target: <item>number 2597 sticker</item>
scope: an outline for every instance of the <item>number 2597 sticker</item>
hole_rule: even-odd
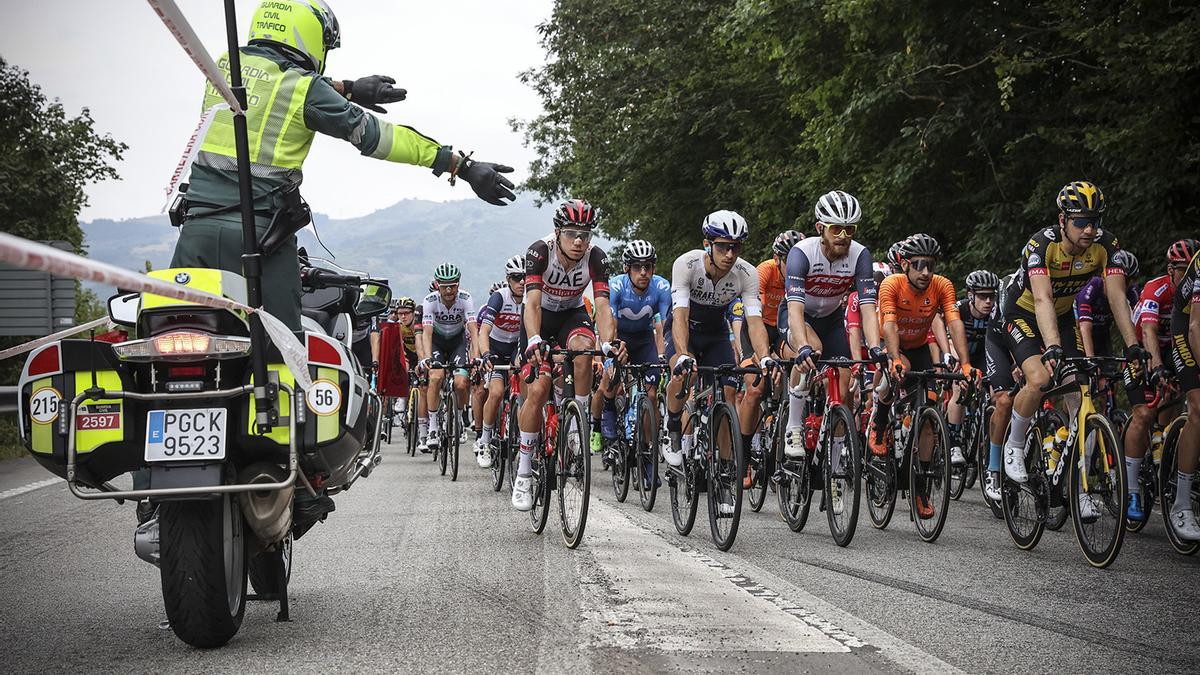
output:
[[[59,417],[61,394],[52,387],[44,387],[34,392],[30,399],[30,416],[33,422],[39,424],[49,424]]]
[[[340,408],[341,402],[341,394],[340,387],[331,380],[321,379],[314,381],[307,393],[306,400],[307,407],[316,415],[323,416],[336,414]]]

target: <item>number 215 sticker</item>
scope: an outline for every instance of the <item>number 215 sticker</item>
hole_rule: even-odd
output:
[[[33,422],[39,424],[48,424],[56,420],[59,414],[61,395],[56,389],[49,387],[44,387],[33,393],[30,399],[30,416]]]
[[[340,409],[341,399],[341,392],[339,386],[331,380],[320,379],[314,381],[306,396],[307,407],[315,414],[321,416],[333,415]]]

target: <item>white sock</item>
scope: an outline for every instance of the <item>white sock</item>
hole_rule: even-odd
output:
[[[1006,445],[1024,447],[1025,438],[1031,422],[1032,417],[1023,417],[1014,409],[1011,416],[1011,426],[1009,436]]]
[[[428,423],[425,418],[421,418],[418,422],[418,428],[419,436],[423,437],[427,436],[428,430]]]
[[[484,444],[490,443],[493,431],[493,427],[488,425],[484,425],[482,432],[481,439]]]
[[[588,403],[588,395],[576,395],[574,398],[583,413],[585,418],[590,419],[591,417],[590,409]]]
[[[757,432],[753,434],[752,441],[752,447],[756,448],[760,446],[761,438],[761,432]]]
[[[1138,477],[1140,472],[1140,468],[1143,462],[1143,458],[1124,457],[1127,474],[1127,486],[1128,490],[1131,494],[1135,492],[1139,489]]]
[[[792,429],[803,426],[806,410],[807,398],[805,394],[798,394],[793,390],[789,390],[790,400],[788,419],[788,429]]]
[[[518,472],[518,477],[529,477],[532,473],[531,458],[536,446],[538,438],[538,433],[534,432],[526,432],[522,431],[520,434],[520,448]]]
[[[1171,513],[1176,513],[1187,510],[1191,510],[1191,491],[1193,479],[1193,474],[1190,473],[1186,474],[1181,471],[1177,473],[1177,488],[1175,498],[1171,508]]]

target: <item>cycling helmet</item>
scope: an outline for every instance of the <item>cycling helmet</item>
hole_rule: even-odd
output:
[[[416,305],[414,299],[406,296],[403,296],[397,300],[397,308],[401,309],[416,310]]]
[[[1123,269],[1127,278],[1130,279],[1137,277],[1139,270],[1139,264],[1135,255],[1130,250],[1122,249],[1115,252],[1112,257],[1111,264]]]
[[[520,255],[516,255],[507,260],[504,267],[505,276],[514,275],[525,275],[525,262],[524,257]]]
[[[745,219],[736,212],[728,210],[718,210],[707,215],[702,224],[702,231],[705,238],[710,240],[718,238],[725,238],[740,241],[744,240],[748,235],[748,226]]]
[[[591,229],[595,227],[597,218],[595,209],[586,201],[579,199],[570,199],[560,204],[553,217],[553,224],[555,228],[572,227]]]
[[[827,193],[818,199],[814,210],[817,221],[824,224],[833,224],[848,225],[857,223],[861,217],[861,209],[858,200],[847,192],[835,190]]]
[[[327,53],[340,45],[340,27],[334,13],[323,0],[266,0],[261,2],[251,18],[248,40],[250,44],[261,42],[270,43],[281,47],[286,54],[296,56],[314,71],[323,75]]]
[[[435,280],[430,282],[429,288],[429,292],[431,293],[439,291],[438,290],[438,282]]]
[[[981,269],[972,272],[966,278],[965,283],[968,291],[974,292],[982,290],[998,290],[1000,282],[999,277],[995,274],[987,270]]]
[[[1103,193],[1098,186],[1086,181],[1076,181],[1068,184],[1061,189],[1056,200],[1060,211],[1066,214],[1091,216],[1103,213],[1106,207]]]
[[[773,254],[781,256],[786,256],[792,247],[805,237],[798,231],[789,229],[782,232],[775,238],[772,246]]]
[[[936,239],[930,235],[924,234],[916,234],[909,237],[903,244],[903,254],[905,258],[909,258],[921,256],[929,257],[940,258],[941,254],[941,248]]]
[[[901,262],[905,258],[904,247],[905,241],[897,241],[890,247],[886,256],[888,264],[895,270],[899,270],[901,266]]]
[[[888,263],[880,262],[874,262],[872,267],[873,271],[873,275],[877,283],[891,274],[892,274],[892,270]]]
[[[622,261],[624,266],[628,266],[637,262],[654,264],[657,260],[657,255],[653,246],[647,241],[638,239],[630,242],[626,247],[622,255]]]
[[[434,276],[435,281],[439,283],[456,283],[460,280],[461,274],[458,267],[450,263],[443,263],[435,269]]]
[[[1182,239],[1172,244],[1167,251],[1167,259],[1170,264],[1188,264],[1200,248],[1200,241],[1194,239],[1189,238]]]
[[[489,296],[495,293],[500,290],[506,286],[506,284],[502,282],[494,282],[489,290]]]

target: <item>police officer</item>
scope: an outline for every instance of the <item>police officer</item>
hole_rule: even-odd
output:
[[[380,104],[403,100],[407,91],[392,87],[394,79],[377,75],[355,80],[335,81],[323,76],[327,53],[340,45],[340,30],[335,16],[323,0],[263,0],[252,17],[248,45],[240,49],[241,68],[247,91],[247,121],[255,216],[260,240],[276,215],[295,214],[303,164],[316,132],[347,140],[367,157],[431,168],[436,176],[444,173],[468,183],[479,197],[498,206],[515,199],[510,180],[499,174],[513,171],[510,167],[468,159],[411,128],[386,122],[358,107],[385,113]],[[209,267],[242,273],[242,242],[233,116],[227,108],[217,110],[192,166],[182,210],[182,229],[171,263],[173,267]],[[265,308],[295,331],[300,329],[300,280],[294,229],[290,227],[278,248],[264,257],[262,291]],[[224,101],[210,82],[205,88],[204,111]],[[227,54],[218,63],[228,73]]]

